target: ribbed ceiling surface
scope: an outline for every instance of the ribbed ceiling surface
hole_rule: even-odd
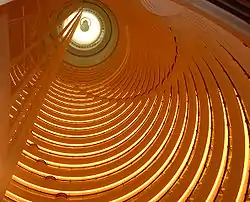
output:
[[[162,0],[120,1],[105,0],[104,2],[114,13],[119,25],[119,37],[117,46],[112,54],[105,62],[90,68],[78,68],[66,65],[62,65],[56,78],[51,85],[25,145],[6,194],[5,200],[22,201],[50,201],[55,198],[59,200],[98,201],[158,201],[186,201],[210,201],[217,200],[228,201],[243,200],[247,189],[249,164],[250,64],[250,50],[235,36],[206,18],[190,10],[171,1]],[[25,67],[18,66],[12,73],[13,86],[25,77]],[[28,96],[33,86],[42,75],[42,71],[31,80],[22,97]],[[22,107],[22,102],[17,100],[12,107],[11,116],[16,117],[15,113]]]

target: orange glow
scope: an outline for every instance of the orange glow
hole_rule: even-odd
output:
[[[145,0],[133,1],[97,0],[84,1],[54,0],[14,0],[0,6],[1,44],[2,56],[0,60],[2,71],[0,80],[4,96],[0,96],[1,104],[7,103],[0,112],[8,118],[1,118],[0,158],[4,160],[0,172],[0,191],[5,194],[2,201],[29,202],[57,200],[62,201],[170,201],[227,201],[242,201],[250,199],[249,184],[250,155],[249,151],[250,115],[250,56],[250,32],[249,19],[245,14],[250,12],[244,0],[220,1],[219,7],[216,1]],[[91,39],[90,32],[96,36]]]

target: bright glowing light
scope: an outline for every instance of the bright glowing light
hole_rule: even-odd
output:
[[[101,24],[97,16],[89,11],[86,10],[82,12],[80,23],[78,25],[72,38],[72,41],[80,45],[89,45],[95,42],[99,37],[101,33]],[[75,17],[76,13],[76,12],[72,14],[64,21],[63,26],[64,29],[70,21]]]

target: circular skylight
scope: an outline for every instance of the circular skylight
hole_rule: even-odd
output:
[[[66,49],[64,60],[66,63],[71,64],[76,67],[81,67],[94,66],[104,61],[109,57],[115,48],[118,40],[118,29],[117,22],[114,15],[108,7],[103,3],[99,0],[88,0],[86,1],[80,1],[79,8],[74,12],[70,14],[68,9],[62,12],[58,17],[59,21],[64,20],[59,25],[56,30],[51,37],[55,37],[63,33],[63,36],[66,37],[72,27],[73,23],[77,19],[74,17],[78,16],[78,24],[74,28],[73,33],[69,43]]]
[[[102,29],[101,23],[98,17],[92,12],[88,10],[84,10],[82,13],[80,22],[79,22],[72,38],[72,42],[73,42],[81,46],[87,46],[92,44],[99,39],[100,35],[101,35]],[[64,21],[63,26],[63,28],[66,27],[69,22],[75,17],[76,13],[76,12],[72,14]]]

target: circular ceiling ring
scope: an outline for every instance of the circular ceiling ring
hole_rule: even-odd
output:
[[[117,22],[114,15],[111,11],[106,5],[101,2],[97,0],[91,0],[83,2],[82,14],[80,22],[69,45],[66,50],[67,50],[64,60],[67,63],[74,66],[81,67],[93,66],[98,64],[107,59],[113,51],[117,43],[119,34]],[[65,21],[61,23],[57,29],[57,34],[65,27],[67,22]],[[70,21],[77,11],[76,11],[65,20]],[[61,19],[68,14],[63,13],[59,16]],[[91,30],[95,29],[95,33],[88,35],[91,31]],[[85,36],[82,40],[81,37],[77,37],[77,35]]]
[[[109,30],[110,29],[104,19],[105,16],[100,15],[98,12],[89,8],[93,5],[85,5],[89,7],[88,8],[84,8],[82,14],[80,22],[76,29],[71,41],[68,50],[69,51],[76,55],[83,55],[81,54],[84,50],[84,52],[96,52],[96,49],[101,49],[97,47],[102,43],[106,43],[108,41],[102,41],[105,39],[105,35],[109,33],[106,32],[106,28],[107,26]],[[66,19],[61,27],[62,29],[65,28],[68,23],[74,17],[77,12],[77,11],[72,14]],[[81,51],[81,53],[75,52],[77,51]],[[87,54],[90,55],[90,53]],[[87,30],[82,30],[85,29]],[[108,37],[107,35],[106,38]]]

